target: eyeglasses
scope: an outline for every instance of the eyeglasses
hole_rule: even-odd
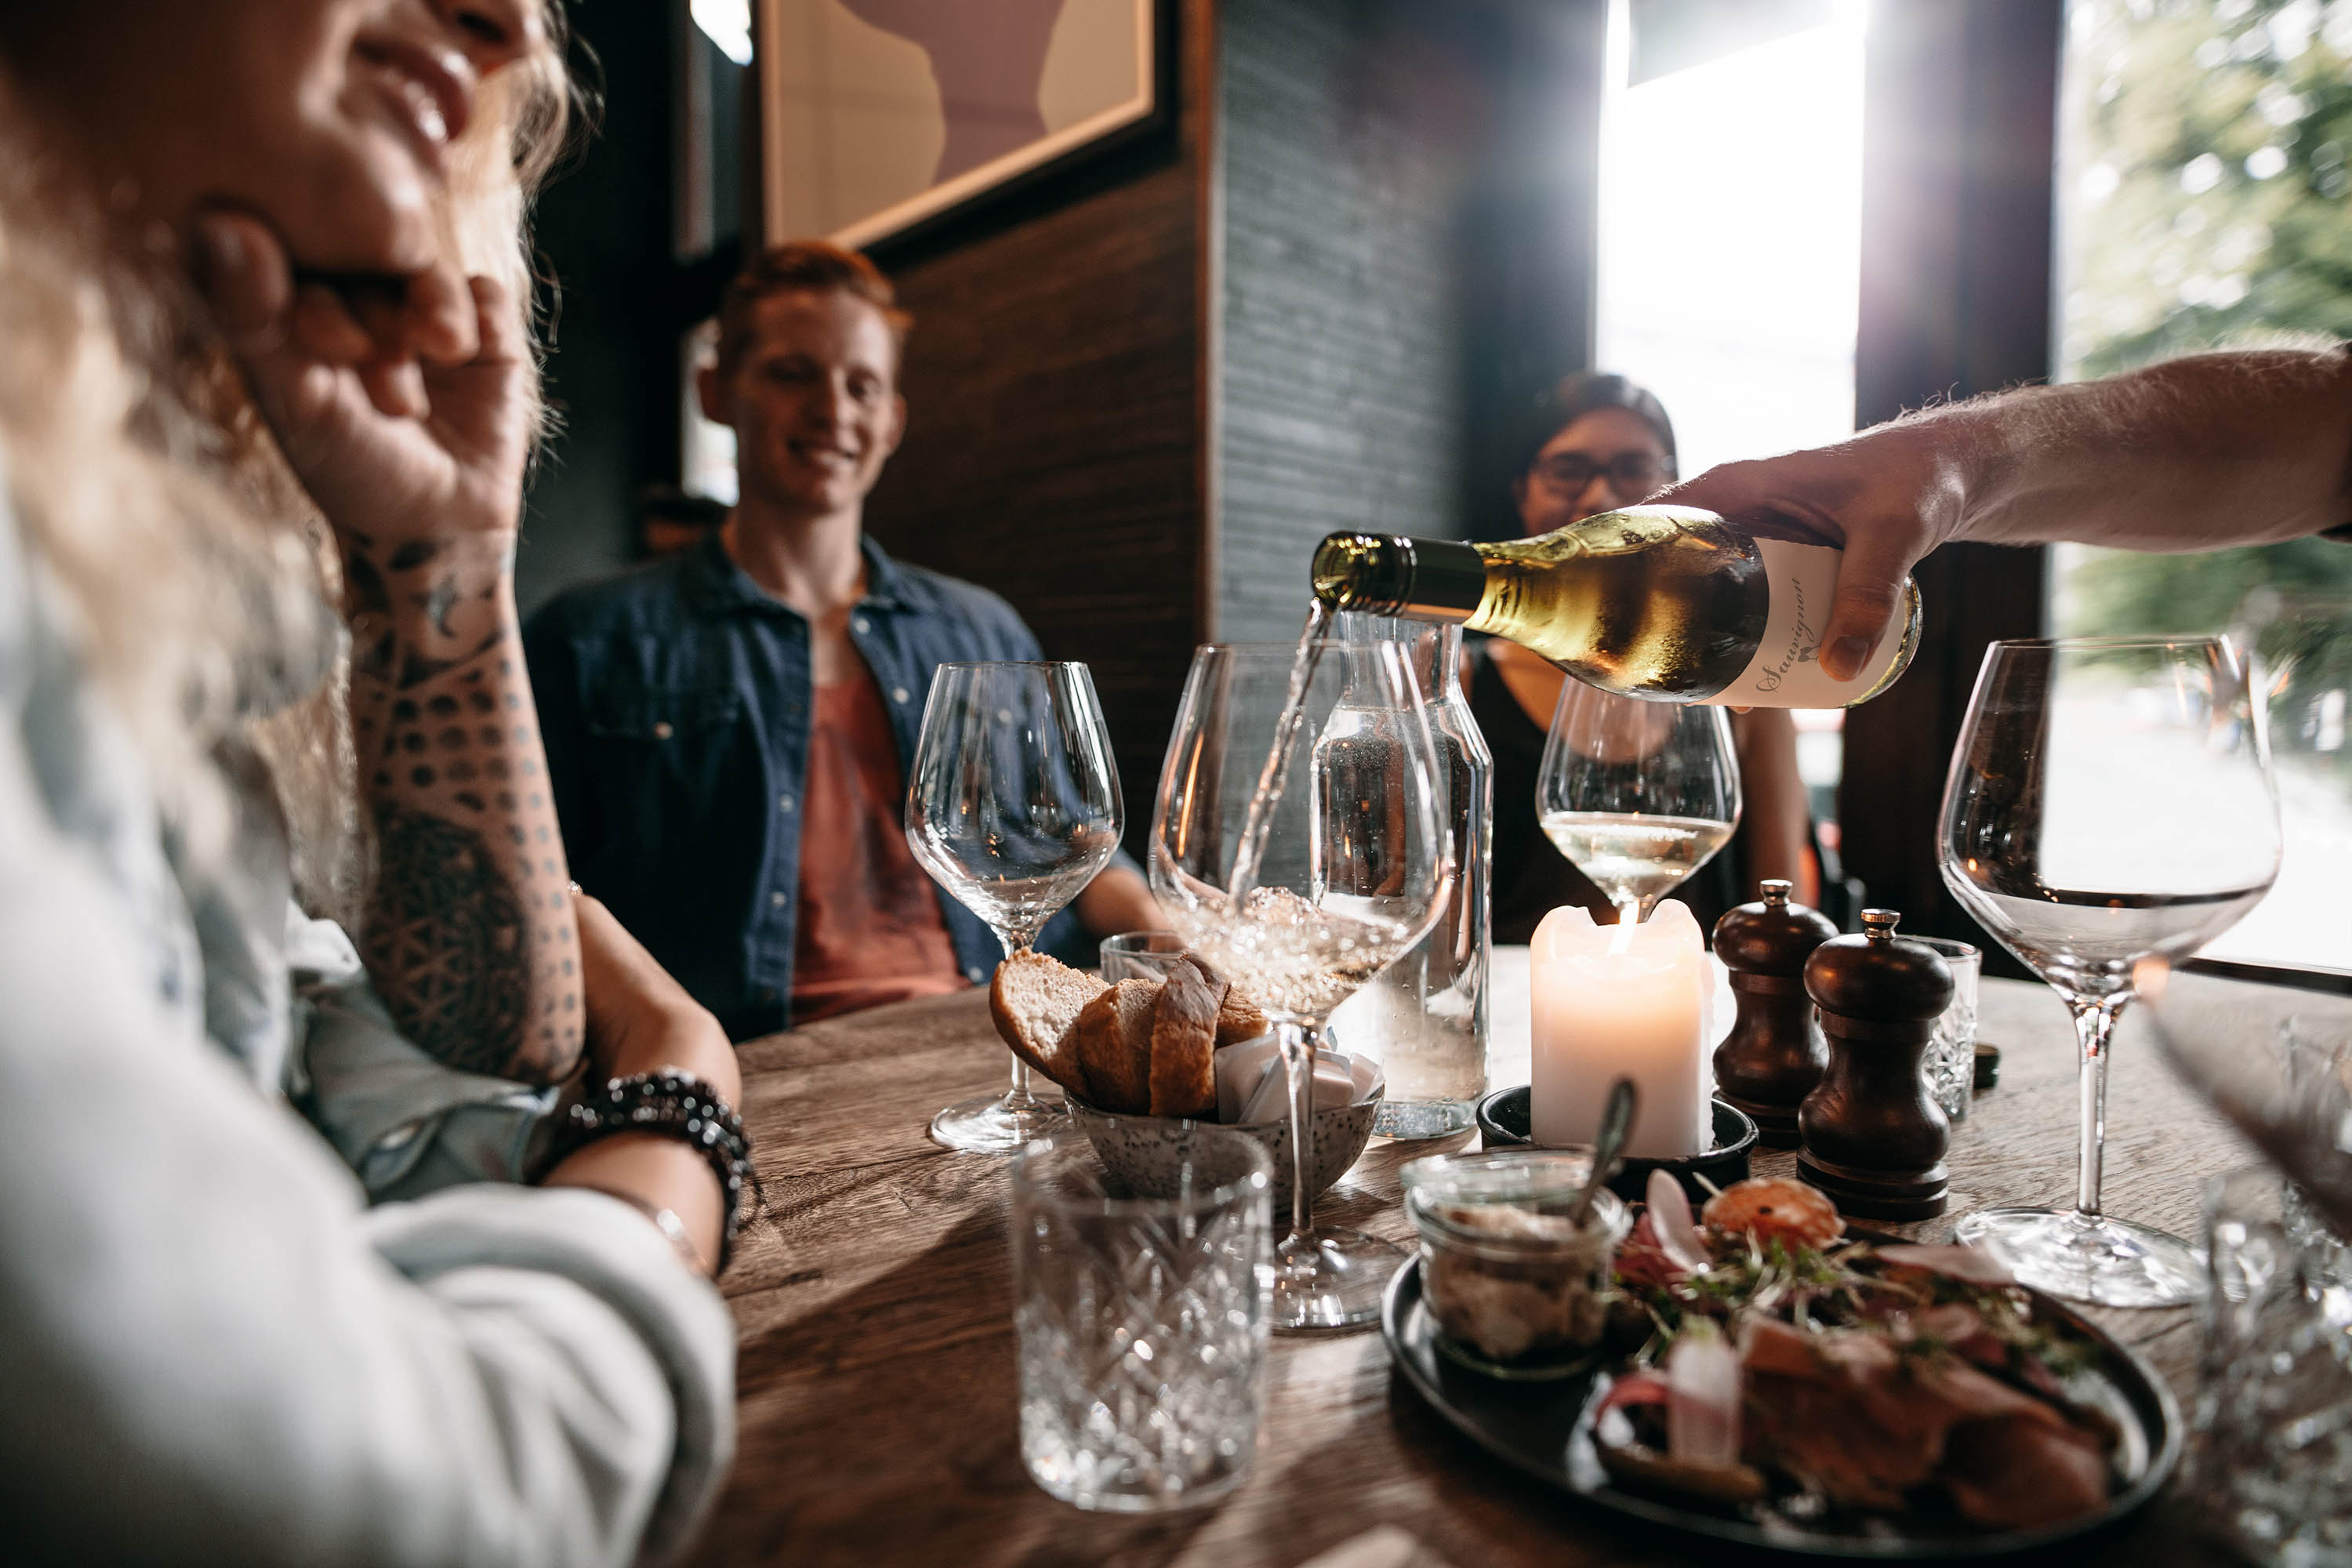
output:
[[[1551,489],[1571,495],[1582,493],[1596,477],[1606,474],[1612,489],[1622,494],[1646,494],[1674,478],[1671,461],[1646,452],[1625,452],[1600,464],[1580,454],[1560,453],[1535,463],[1531,472]]]

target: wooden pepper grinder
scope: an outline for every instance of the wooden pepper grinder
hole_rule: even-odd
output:
[[[1821,1079],[1830,1057],[1804,984],[1806,963],[1817,948],[1838,934],[1835,925],[1816,910],[1790,902],[1791,882],[1774,879],[1759,882],[1760,901],[1740,905],[1723,915],[1714,931],[1714,951],[1727,969],[1737,1005],[1737,1021],[1713,1058],[1718,1095],[1755,1121],[1763,1144],[1790,1150],[1801,1144],[1797,1109]]]
[[[1838,937],[1818,947],[1805,965],[1805,986],[1819,1011],[1832,1057],[1825,1075],[1800,1108],[1799,1175],[1826,1192],[1847,1215],[1894,1220],[1915,1220],[1940,1215],[1948,1201],[1948,1120],[1926,1089],[1921,1065],[1936,1021],[1950,1002],[1955,988],[1948,963],[1930,947],[1896,937],[1898,912],[1867,909],[1862,915],[1864,935]]]

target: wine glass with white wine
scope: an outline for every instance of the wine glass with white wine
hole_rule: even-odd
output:
[[[1645,920],[1660,900],[1691,876],[1728,841],[1739,819],[1742,803],[1738,771],[1727,714],[1718,707],[1657,702],[1621,697],[1571,679],[1565,683],[1553,715],[1538,783],[1537,815],[1547,837],[1618,908],[1621,923]]]

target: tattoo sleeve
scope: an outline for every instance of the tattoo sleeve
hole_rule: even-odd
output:
[[[371,976],[397,1024],[426,1051],[453,1068],[542,1083],[568,1077],[581,1058],[584,1016],[569,879],[525,668],[511,582],[511,536],[472,536],[383,544],[346,535],[346,584],[353,646],[351,702],[363,795],[375,829],[377,866],[359,942]]]

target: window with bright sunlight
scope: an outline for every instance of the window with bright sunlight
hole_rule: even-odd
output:
[[[1629,85],[1632,51],[1628,0],[1612,0],[1609,70],[1601,120],[1599,210],[1598,368],[1625,374],[1655,391],[1675,423],[1682,472],[1686,478],[1717,463],[1835,441],[1853,431],[1861,198],[1864,5],[1856,0],[1820,7],[1823,22]],[[1835,845],[1835,792],[1843,764],[1842,710],[1798,712],[1800,764],[1827,844]]]
[[[2352,0],[2073,0],[2068,11],[2058,163],[2060,375],[2071,379],[2114,374],[2195,349],[2343,339],[2352,333]],[[2053,563],[2052,625],[2065,635],[2239,632],[2263,658],[2286,849],[2277,887],[2251,916],[2205,950],[2213,957],[2351,969],[2340,899],[2352,881],[2352,750],[2346,739],[2347,690],[2352,689],[2352,548],[2315,540],[2193,556],[2147,556],[2063,546]]]

